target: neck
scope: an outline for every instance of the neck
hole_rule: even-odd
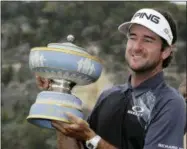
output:
[[[139,73],[141,72],[136,73],[138,72],[132,72],[131,75],[131,84],[133,88],[138,86],[139,85],[143,82],[152,77],[158,73],[162,71],[162,69],[153,69],[155,70],[144,72]]]

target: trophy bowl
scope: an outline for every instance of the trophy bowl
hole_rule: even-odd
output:
[[[46,78],[52,80],[52,84],[51,85],[50,90],[40,92],[37,96],[35,103],[31,106],[29,114],[27,118],[28,122],[40,127],[49,128],[53,128],[50,120],[57,120],[62,121],[66,123],[70,123],[66,115],[66,111],[78,117],[83,118],[82,105],[82,101],[70,92],[75,85],[87,85],[97,81],[101,74],[102,70],[102,64],[101,60],[96,57],[89,54],[82,48],[75,45],[71,43],[74,38],[71,34],[67,38],[69,42],[63,43],[51,43],[46,47],[36,47],[31,49],[29,57],[29,66],[32,72],[41,77]]]

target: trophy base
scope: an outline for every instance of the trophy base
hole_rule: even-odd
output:
[[[66,114],[67,112],[72,114],[80,118],[83,118],[82,107],[81,109],[82,103],[80,99],[79,99],[75,96],[71,94],[57,92],[49,91],[44,91],[40,93],[39,93],[37,97],[36,101],[31,107],[29,115],[27,118],[28,122],[40,127],[46,128],[53,129],[53,127],[51,123],[52,120],[56,120],[61,121],[66,123],[70,123]]]

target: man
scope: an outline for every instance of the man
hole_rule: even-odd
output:
[[[181,93],[184,98],[186,103],[187,103],[187,85],[186,87],[187,80],[185,79],[184,79],[179,86],[179,89],[178,89],[180,93]]]
[[[115,86],[110,89],[104,91],[100,96],[87,122],[72,115],[67,113],[71,124],[65,124],[59,121],[53,121],[53,126],[60,132],[65,135],[81,141],[85,143],[86,148],[93,149],[145,149],[183,149],[183,138],[185,123],[185,106],[184,99],[179,95],[177,91],[166,84],[163,75],[163,69],[169,65],[172,57],[172,49],[177,39],[176,25],[172,18],[168,13],[151,9],[142,9],[135,13],[130,22],[124,23],[119,26],[119,31],[127,35],[128,40],[127,41],[125,57],[126,60],[130,69],[131,74],[126,84]],[[49,88],[49,81],[43,82],[38,78],[39,87]]]
[[[180,85],[178,91],[179,89],[179,91],[185,99],[186,105],[187,108],[187,86],[186,85],[187,81],[185,78]],[[184,139],[184,148],[186,148],[187,146],[187,136],[185,133]],[[187,124],[186,122],[185,132],[186,134],[187,130]],[[187,117],[187,114],[186,115]]]

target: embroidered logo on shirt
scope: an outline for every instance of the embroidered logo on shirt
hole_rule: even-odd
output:
[[[151,91],[148,91],[146,92],[140,96],[139,97],[135,97],[133,93],[132,94],[133,101],[132,110],[131,109],[127,111],[127,113],[133,115],[137,117],[142,127],[146,128],[147,126],[148,123],[149,125],[151,113],[155,104],[156,97],[155,96]]]
[[[140,96],[141,97],[135,98],[135,96],[133,96],[133,98],[134,106],[138,106],[143,108],[144,109],[143,113],[143,117],[142,117],[146,123],[147,122],[150,120],[151,113],[153,108],[155,104],[156,97],[154,95],[151,91],[149,91],[145,93]]]
[[[183,149],[183,148],[171,145],[168,145],[159,143],[158,146],[159,148],[166,149]]]
[[[138,113],[142,113],[144,110],[142,107],[138,106],[133,106],[132,109],[133,111]]]
[[[137,116],[138,116],[138,117],[143,115],[144,109],[142,107],[138,106],[134,106],[133,105],[132,110],[128,110],[127,113]]]

